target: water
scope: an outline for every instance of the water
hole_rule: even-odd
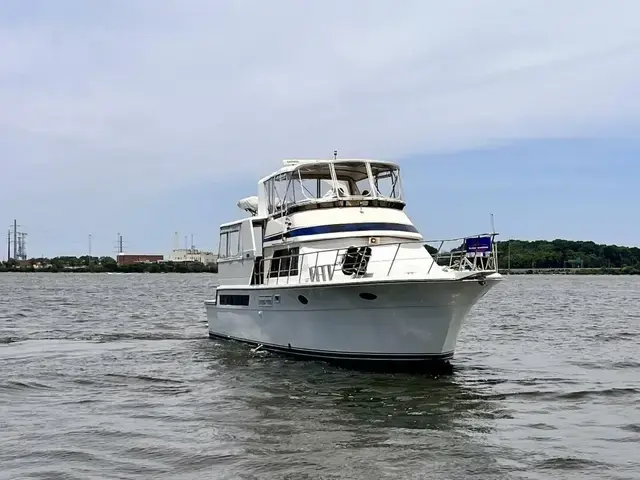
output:
[[[368,374],[346,371],[320,364],[285,360],[270,355],[250,353],[247,348],[208,340],[203,302],[215,281],[212,275],[1,274],[0,285],[0,479],[178,478],[261,479],[466,479],[470,478],[603,479],[640,479],[640,279],[632,277],[512,277],[492,291],[473,312],[459,342],[455,373],[450,377]]]

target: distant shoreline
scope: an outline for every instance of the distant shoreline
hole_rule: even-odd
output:
[[[496,242],[500,273],[523,274],[565,274],[569,272],[580,275],[629,275],[640,274],[640,248],[612,245],[597,244],[591,241],[578,241],[558,239],[550,241],[545,240],[527,241],[513,239]]]
[[[508,276],[565,275],[582,276],[617,276],[640,275],[640,270],[626,267],[621,268],[602,269],[590,268],[564,269],[556,269],[552,268],[546,269],[510,269],[512,270],[501,269],[498,271],[501,275]],[[213,268],[204,266],[206,268],[188,269],[168,269],[157,271],[151,271],[151,269],[133,269],[129,268],[114,271],[108,270],[92,270],[84,268],[74,268],[53,270],[51,269],[0,269],[0,273],[67,273],[80,274],[84,273],[109,274],[117,275],[124,274],[140,273],[151,274],[159,274],[178,273],[182,274],[195,273],[204,273],[217,274],[217,268]]]
[[[640,269],[637,269],[626,267],[614,268],[607,269],[595,268],[557,269],[553,268],[545,269],[515,269],[507,270],[503,269],[498,272],[504,275],[577,275],[582,276],[605,275],[640,275]]]
[[[203,271],[168,271],[158,272],[140,271],[118,272],[99,271],[77,270],[60,270],[56,271],[46,270],[21,270],[0,270],[0,274],[4,273],[13,274],[21,273],[28,274],[46,273],[50,274],[53,273],[57,274],[59,273],[82,274],[105,274],[114,275],[137,274],[151,274],[155,275],[160,274],[193,274],[197,273],[204,274],[217,274],[217,272]]]
[[[550,241],[545,240],[527,241],[512,239],[495,243],[499,272],[505,275],[543,275],[558,274],[589,275],[640,275],[640,248],[600,244],[590,241],[578,241],[558,239]],[[137,263],[119,266],[115,258],[110,257],[80,256],[61,256],[52,258],[34,258],[24,261],[17,261],[0,262],[0,271],[44,272],[111,273],[218,273],[218,264],[205,264],[197,262],[181,262]],[[431,245],[425,244],[425,248],[433,255],[438,249]]]
[[[218,273],[217,264],[206,265],[202,263],[194,262],[173,262],[151,263],[139,263],[127,265],[117,265],[115,261],[111,262],[107,261],[103,263],[97,262],[87,265],[70,266],[53,263],[42,266],[35,264],[0,264],[0,272],[15,273],[107,273],[115,274],[134,273],[151,273],[155,274],[168,273]]]

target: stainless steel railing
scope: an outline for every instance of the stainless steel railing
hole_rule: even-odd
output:
[[[299,253],[296,247],[292,248],[293,252],[287,255],[273,256],[255,261],[252,284],[283,284],[325,281],[332,280],[337,271],[350,278],[365,277],[389,277],[393,272],[395,267],[404,262],[414,263],[425,260],[429,257],[400,255],[402,246],[419,244],[433,257],[426,272],[430,274],[435,264],[447,271],[461,271],[496,272],[498,268],[497,246],[495,242],[496,232],[452,239],[421,242],[412,241],[355,246]],[[384,248],[387,254],[393,252],[390,256],[381,254]]]

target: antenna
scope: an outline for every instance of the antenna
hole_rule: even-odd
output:
[[[495,234],[494,214],[492,212],[490,215],[491,223],[492,233]]]

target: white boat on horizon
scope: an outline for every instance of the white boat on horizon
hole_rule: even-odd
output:
[[[439,242],[438,247],[427,249],[423,238],[404,211],[399,166],[385,161],[335,158],[326,160],[285,160],[281,169],[258,181],[258,195],[240,200],[238,206],[249,213],[249,217],[221,225],[218,264],[219,284],[212,299],[205,301],[210,337],[239,341],[266,350],[309,359],[318,359],[368,368],[422,366],[448,362],[453,356],[459,332],[469,311],[502,277],[497,270],[497,251],[493,233]]]

